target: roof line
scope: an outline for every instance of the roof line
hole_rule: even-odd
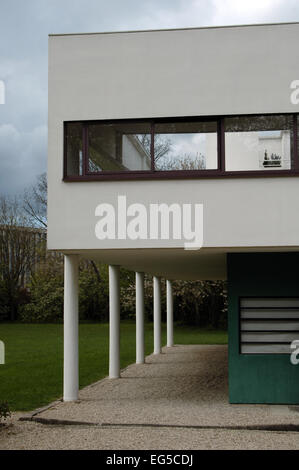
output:
[[[137,30],[131,30],[109,31],[98,32],[64,33],[59,33],[49,34],[49,37],[62,36],[75,36],[88,35],[111,34],[138,33],[158,32],[171,31],[186,31],[208,29],[220,29],[229,28],[252,27],[276,26],[287,25],[299,25],[299,22],[282,22],[278,23],[265,23],[247,24],[233,25],[211,26],[192,27],[178,28],[153,29]]]

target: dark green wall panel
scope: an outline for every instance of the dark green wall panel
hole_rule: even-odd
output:
[[[228,254],[227,264],[228,268],[228,301],[229,365],[229,403],[256,403],[299,404],[299,365],[291,365],[289,355],[239,355],[239,297],[258,296],[264,297],[271,296],[299,296],[299,252],[293,253],[239,253]]]

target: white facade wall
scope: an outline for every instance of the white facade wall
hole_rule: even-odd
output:
[[[127,202],[204,203],[204,248],[245,247],[270,247],[275,248],[299,246],[299,202],[297,177],[221,179],[107,181],[63,183],[63,122],[71,120],[131,119],[160,117],[279,113],[293,113],[299,110],[290,100],[290,83],[299,76],[298,48],[299,24],[275,25],[213,28],[145,32],[52,36],[49,43],[49,141],[48,164],[49,200],[48,209],[48,248],[60,250],[88,250],[123,248],[158,248],[183,247],[180,241],[144,240],[99,241],[95,236],[95,207],[102,202],[115,203],[118,194],[127,195]]]

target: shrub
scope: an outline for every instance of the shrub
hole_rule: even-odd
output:
[[[49,255],[46,260],[31,277],[29,285],[30,298],[28,303],[20,308],[20,320],[27,323],[58,322],[63,320],[63,299],[64,295],[63,266],[63,257],[60,256],[56,257]],[[104,322],[109,320],[109,278],[107,265],[93,262],[86,260],[82,260],[79,266],[79,306],[80,320],[95,321],[100,321]],[[134,273],[122,269],[120,281],[121,288],[126,290],[132,282],[134,278]],[[122,306],[121,313],[122,319],[128,318],[131,310]],[[133,292],[133,300],[136,296]]]
[[[227,324],[227,302],[226,285],[224,281],[175,281],[173,285],[175,308],[175,315],[182,323],[199,326],[210,326],[214,328],[226,328]]]
[[[54,257],[48,256],[47,261],[39,266],[38,270],[32,275],[29,283],[30,301],[25,305],[20,308],[20,319],[24,322],[54,322],[61,321],[63,316],[63,260],[61,257]]]
[[[174,305],[174,318],[176,322],[202,327],[209,326],[216,328],[225,328],[227,324],[227,306],[226,285],[225,281],[173,281]],[[63,279],[63,256],[48,255],[45,260],[31,277],[29,285],[30,298],[28,304],[20,306],[20,317],[23,322],[60,322],[63,318],[63,298],[64,294]],[[80,320],[105,322],[109,320],[109,279],[107,266],[93,261],[82,260],[79,267],[79,306]],[[135,319],[135,273],[121,268],[120,284],[121,290],[121,319]],[[153,287],[152,276],[145,275],[145,312],[147,321],[153,321]],[[166,303],[165,280],[162,280],[162,321],[166,321]]]
[[[10,412],[8,404],[5,401],[4,403],[0,403],[0,423],[2,420],[4,421],[9,417],[11,416],[11,412]]]
[[[79,282],[79,311],[81,320],[89,320],[108,321],[109,317],[109,282],[107,268],[105,265],[92,264],[84,262],[80,265]]]
[[[227,324],[227,309],[226,286],[225,282],[221,281],[173,281],[174,312],[174,317],[175,321],[185,324],[200,326],[210,326],[214,328],[226,328]],[[133,319],[135,316],[135,284],[131,283],[126,289],[122,288],[122,303]],[[152,278],[146,274],[145,279],[145,311],[148,320],[152,320],[153,305],[152,304],[153,291]],[[166,320],[166,304],[165,282],[162,282],[162,321]]]

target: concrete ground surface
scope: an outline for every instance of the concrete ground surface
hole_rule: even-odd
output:
[[[227,346],[189,345],[163,349],[163,354],[147,356],[145,365],[131,365],[124,370],[120,379],[104,379],[81,390],[78,402],[72,403],[57,402],[49,408],[35,415],[33,419],[42,419],[47,424],[31,421],[18,421],[25,414],[19,413],[14,414],[9,425],[0,430],[0,449],[101,449],[105,450],[140,449],[156,450],[231,449],[299,449],[299,432],[275,430],[241,429],[250,426],[257,428],[262,426],[297,425],[299,430],[299,415],[295,407],[268,405],[228,405],[228,389]]]

